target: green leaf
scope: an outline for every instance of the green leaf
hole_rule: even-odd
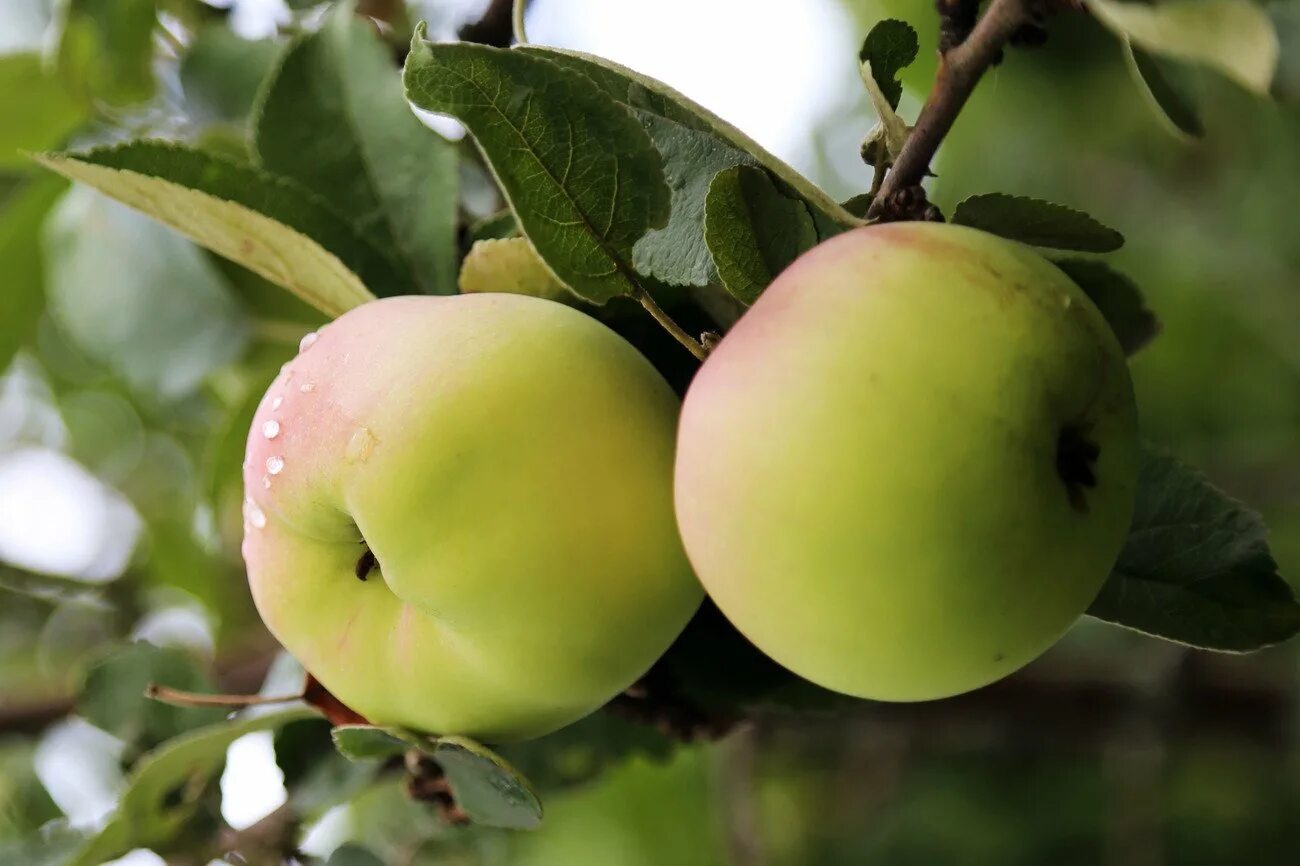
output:
[[[1090,252],[1111,252],[1123,245],[1124,239],[1120,233],[1103,225],[1087,214],[1064,206],[1040,200],[999,193],[971,196],[958,204],[952,216],[952,223],[973,227],[1010,239],[1036,246]]]
[[[478,824],[507,829],[533,829],[541,824],[542,806],[526,779],[497,754],[474,741],[459,737],[442,737],[437,740],[432,755],[443,770],[457,804]]]
[[[385,294],[414,293],[414,286],[408,283],[391,261],[324,202],[290,180],[215,155],[160,142],[142,141],[80,153],[46,154],[37,158],[43,165],[68,177],[88,184],[174,228],[200,244],[293,291],[322,312],[336,316],[375,297],[366,288],[371,285]]]
[[[321,29],[290,46],[262,99],[256,124],[255,146],[264,168],[294,179],[331,202],[360,231],[406,270],[409,282],[428,294],[455,293],[457,257],[458,157],[453,145],[422,124],[409,109],[390,51],[371,25],[356,15],[352,3],[340,3],[332,10]]]
[[[623,719],[602,710],[545,737],[501,747],[499,751],[543,793],[558,792],[592,781],[603,773],[636,757],[665,761],[680,744],[667,738],[652,726]]]
[[[419,108],[455,116],[465,124],[486,157],[525,234],[558,277],[580,295],[598,303],[639,291],[631,274],[632,246],[650,227],[662,224],[668,215],[669,197],[658,152],[636,120],[584,77],[532,54],[469,44],[436,44],[426,41],[423,28],[418,28],[406,63],[405,78],[408,99]]]
[[[710,184],[718,172],[740,165],[755,165],[753,158],[713,137],[667,119],[651,115],[643,118],[643,122],[664,159],[664,171],[671,190],[671,215],[666,225],[650,231],[635,244],[634,265],[638,272],[672,285],[683,286],[704,286],[717,281],[718,274],[705,237],[706,202]]]
[[[4,121],[0,125],[0,169],[15,169],[29,165],[24,151],[39,150],[57,146],[86,119],[86,108],[69,94],[62,81],[45,70],[41,56],[36,53],[18,53],[0,57],[0,92],[3,96]]]
[[[739,166],[718,173],[708,191],[705,233],[711,254],[723,283],[729,292],[743,303],[752,304],[773,279],[802,253],[817,243],[816,230],[806,204],[782,195],[764,170]]]
[[[0,212],[0,261],[5,265],[4,287],[0,291],[0,371],[6,369],[17,350],[32,337],[45,304],[43,263],[41,255],[40,236],[46,217],[67,186],[61,179],[45,176],[32,180],[6,202]]]
[[[154,0],[64,0],[62,30],[58,48],[58,69],[72,90],[85,98],[120,105],[142,102],[152,97],[155,91],[153,68],[153,30],[157,23]]]
[[[324,866],[384,866],[384,862],[375,854],[362,846],[351,844],[341,846],[334,851],[326,862]]]
[[[243,123],[249,117],[257,97],[281,52],[281,46],[272,39],[247,40],[240,37],[223,24],[211,24],[198,30],[180,64],[179,73],[187,116],[202,123],[219,122]]]
[[[859,61],[868,65],[873,78],[892,109],[896,109],[902,96],[902,83],[898,78],[899,71],[910,65],[916,58],[919,47],[919,40],[916,31],[906,22],[895,19],[887,19],[879,22],[868,33],[859,54]]]
[[[274,730],[293,721],[315,717],[314,711],[306,708],[293,708],[267,714],[248,716],[206,727],[174,739],[145,755],[135,766],[116,810],[106,825],[88,841],[64,866],[95,866],[137,847],[163,847],[180,832],[194,812],[202,795],[213,783],[224,762],[227,750],[234,741],[250,733]]]
[[[481,240],[510,238],[519,236],[519,227],[513,211],[507,208],[497,213],[479,220],[471,225],[469,231],[469,239],[471,243]]]
[[[460,279],[460,290],[464,293],[492,292],[528,295],[577,306],[583,303],[580,297],[555,278],[526,238],[514,238],[481,240],[475,243],[463,261]]]
[[[51,313],[73,343],[88,356],[113,370],[139,391],[172,400],[192,393],[209,373],[240,355],[248,335],[247,323],[216,268],[193,245],[169,229],[88,188],[71,189],[54,211],[45,226],[44,243],[48,301]]]
[[[1086,0],[1086,5],[1102,23],[1122,38],[1156,54],[1208,66],[1231,78],[1243,87],[1261,94],[1267,93],[1278,65],[1279,43],[1273,23],[1264,9],[1249,0],[1170,0],[1156,4],[1107,0]]]
[[[1146,307],[1142,294],[1130,279],[1097,259],[1057,259],[1053,262],[1074,281],[1096,305],[1113,330],[1126,353],[1131,355],[1147,345],[1160,331],[1159,321],[1151,310]]]
[[[145,697],[145,689],[151,682],[189,692],[212,692],[214,686],[188,653],[178,649],[157,647],[144,642],[135,642],[113,652],[98,661],[89,668],[77,702],[77,712],[93,724],[128,743],[150,747],[191,729],[220,721],[224,710],[212,707],[180,707],[168,705]]]
[[[1200,474],[1153,448],[1146,449],[1141,470],[1135,515],[1130,535],[1108,582],[1088,611],[1091,616],[1155,636],[1200,648],[1233,652],[1251,651],[1286,640],[1300,631],[1300,608],[1290,587],[1281,577],[1266,542],[1267,530],[1259,515],[1215,488]]]
[[[539,56],[584,75],[613,98],[643,119],[648,116],[659,117],[716,138],[737,151],[747,154],[769,171],[788,194],[792,194],[807,201],[823,239],[849,227],[862,224],[862,220],[847,211],[825,192],[732,125],[663,83],[605,59],[580,52],[552,47],[527,46],[515,50]]]
[[[1125,41],[1124,52],[1131,73],[1157,116],[1163,118],[1175,134],[1181,137],[1195,138],[1204,135],[1204,129],[1199,110],[1193,100],[1177,82],[1175,73],[1170,64]]]
[[[413,746],[403,732],[395,729],[364,725],[340,725],[332,729],[331,736],[338,752],[351,761],[380,760],[403,754]]]

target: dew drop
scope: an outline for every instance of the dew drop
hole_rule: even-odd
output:
[[[351,437],[346,448],[345,459],[349,462],[365,462],[371,455],[378,440],[369,428],[360,426]]]
[[[253,500],[247,499],[245,503],[245,516],[248,523],[255,528],[260,529],[266,527],[267,519],[265,514],[262,510]]]
[[[281,427],[278,421],[272,420],[267,420],[262,427],[262,432],[265,438],[269,440],[274,439],[280,434]]]
[[[286,462],[282,456],[271,456],[266,461],[266,468],[269,475],[274,476],[280,474],[283,470]]]
[[[272,481],[270,475],[264,475],[262,481],[265,489],[270,489],[272,485]]]
[[[1073,302],[1073,298],[1068,294],[1062,296],[1061,301],[1064,309],[1069,310],[1072,306]]]
[[[271,405],[271,410],[274,411],[279,409],[283,403],[283,398],[278,396],[272,400]]]
[[[308,382],[304,382],[299,389],[301,393],[310,393],[314,391],[316,387],[314,383]]]
[[[319,336],[318,332],[312,332],[307,334],[301,339],[299,347],[299,353],[304,352],[308,349],[318,340]]]

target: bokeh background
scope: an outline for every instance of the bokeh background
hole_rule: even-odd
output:
[[[10,63],[0,81],[0,623],[0,850],[50,819],[91,827],[113,809],[122,784],[123,743],[66,712],[89,664],[127,638],[180,648],[212,664],[224,680],[257,682],[273,649],[251,609],[238,556],[238,466],[253,401],[319,315],[123,206],[35,171],[13,148],[101,143],[128,130],[232,149],[255,82],[274,56],[267,40],[291,19],[279,0],[238,0],[227,11],[228,36],[205,40],[199,61],[158,65],[162,94],[144,109],[108,109],[90,118],[33,70]],[[323,857],[348,840],[364,842],[387,863],[519,864],[523,866],[829,866],[1293,864],[1300,855],[1300,645],[1242,657],[1211,656],[1084,621],[1055,650],[1009,681],[973,696],[926,707],[868,706],[835,715],[766,718],[717,744],[680,747],[618,763],[589,784],[548,800],[547,824],[537,834],[449,836],[392,784],[363,789],[310,811],[305,851]],[[1171,135],[1131,83],[1117,43],[1082,15],[1059,19],[1046,48],[1011,52],[978,90],[937,160],[930,198],[946,210],[968,194],[998,190],[1057,201],[1091,213],[1128,237],[1114,263],[1135,280],[1164,324],[1161,336],[1133,360],[1145,432],[1265,515],[1284,576],[1300,576],[1300,225],[1294,209],[1300,174],[1300,3],[1270,6],[1285,38],[1274,104],[1205,73],[1190,78],[1205,110],[1206,138],[1190,144]],[[528,19],[532,41],[588,49],[668,82],[748,132],[842,199],[870,185],[857,145],[874,121],[857,77],[856,46],[879,17],[905,17],[934,45],[934,15],[928,3],[905,0],[535,0]],[[254,734],[232,745],[222,783],[224,819],[235,829],[251,826],[286,800],[270,734]],[[0,55],[38,55],[48,41],[49,2],[0,0]],[[413,14],[447,37],[483,11],[483,0],[413,0]],[[934,67],[924,48],[901,109],[913,118]],[[121,861],[139,866],[163,861],[140,850]]]

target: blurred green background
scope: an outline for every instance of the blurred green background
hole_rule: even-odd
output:
[[[291,26],[279,4],[249,2],[231,11],[184,0],[159,2],[170,36],[154,35],[143,65],[130,45],[78,44],[51,67],[51,5],[39,0],[0,0],[0,441],[0,864],[28,864],[18,844],[61,815],[84,827],[102,819],[120,788],[121,742],[66,715],[90,662],[132,637],[175,648],[213,665],[220,683],[255,690],[273,648],[251,609],[238,556],[238,467],[249,416],[267,381],[321,318],[299,302],[122,206],[38,172],[17,152],[151,134],[237,153],[253,93],[275,57],[274,25]],[[444,830],[391,781],[361,784],[326,757],[309,771],[276,764],[269,735],[237,745],[230,755],[222,813],[231,830],[254,823],[293,790],[308,853],[323,858],[349,840],[330,863],[520,864],[524,866],[784,866],[788,864],[910,866],[1293,864],[1300,855],[1300,725],[1295,645],[1244,657],[1212,657],[1084,621],[1054,651],[1010,680],[974,695],[923,707],[868,706],[822,717],[767,715],[717,744],[639,749],[587,783],[548,797],[545,828],[531,835]],[[1208,134],[1192,144],[1170,135],[1133,85],[1115,41],[1083,15],[1059,19],[1045,48],[1011,52],[983,83],[939,156],[930,198],[946,210],[968,194],[998,190],[1070,204],[1123,231],[1128,243],[1114,260],[1141,288],[1164,324],[1160,337],[1133,360],[1145,432],[1265,515],[1284,576],[1300,575],[1300,223],[1295,216],[1300,160],[1300,3],[1269,6],[1283,36],[1283,61],[1270,104],[1206,72],[1188,72]],[[856,150],[873,119],[856,79],[855,46],[876,19],[903,16],[921,30],[922,59],[908,74],[903,115],[913,117],[933,72],[934,15],[928,2],[827,0],[589,5],[585,0],[536,0],[530,21],[534,40],[589,48],[661,77],[740,124],[842,199],[864,190],[871,179]],[[484,4],[418,0],[409,12],[448,36]],[[491,211],[494,196],[468,167],[466,210]],[[154,16],[154,3],[123,0],[118,12]],[[135,852],[131,864],[159,863],[157,855]],[[589,760],[578,745],[565,760]]]

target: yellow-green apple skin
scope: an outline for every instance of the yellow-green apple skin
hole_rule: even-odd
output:
[[[244,555],[255,605],[274,636],[335,696],[373,723],[500,741],[537,737],[586,715],[634,682],[674,640],[703,598],[675,528],[672,479],[678,398],[645,358],[605,325],[558,303],[516,295],[388,298],[358,307],[304,340],[301,353],[283,369],[258,407],[247,445]],[[360,580],[358,563],[368,546],[378,565]]]
[[[779,276],[708,357],[684,400],[675,481],[678,522],[695,571],[718,606],[756,646],[799,675],[832,690],[876,700],[915,701],[949,696],[983,686],[1021,667],[1054,643],[1093,601],[1117,557],[1132,517],[1138,458],[1135,399],[1122,350],[1098,310],[1075,284],[1029,248],[968,228],[928,223],[899,223],[853,230],[810,250]]]

